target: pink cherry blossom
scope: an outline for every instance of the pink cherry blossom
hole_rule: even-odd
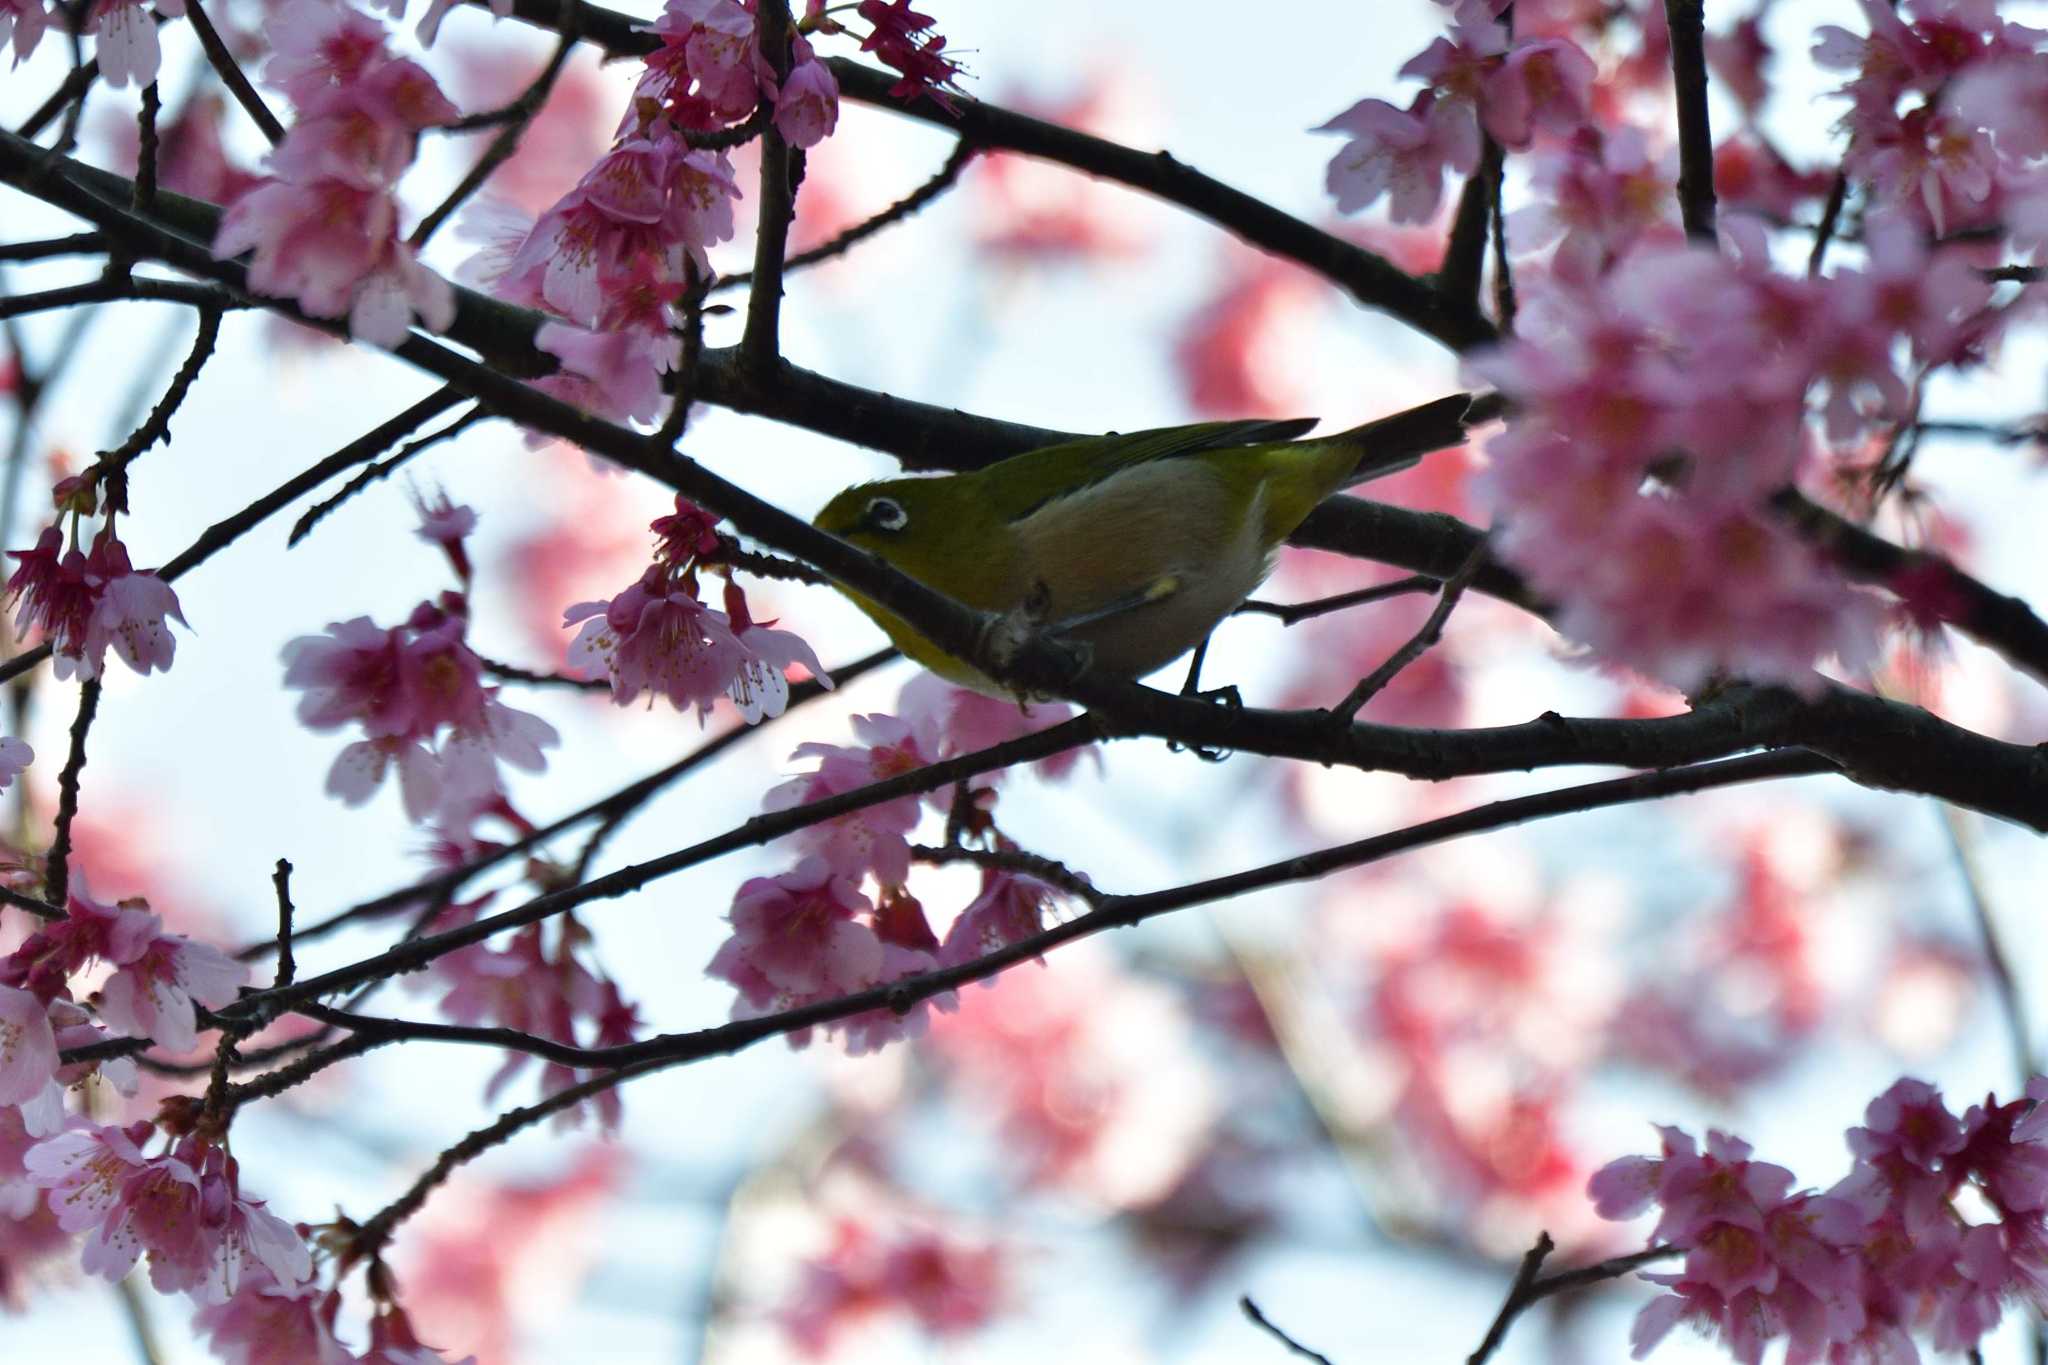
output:
[[[918,1224],[886,1229],[845,1216],[835,1223],[831,1247],[804,1265],[799,1285],[777,1316],[781,1326],[804,1353],[818,1357],[830,1353],[842,1334],[879,1315],[905,1314],[934,1337],[947,1338],[975,1331],[995,1318],[1007,1296],[1008,1260],[999,1246],[977,1243]]]
[[[58,1051],[45,1002],[30,992],[0,985],[0,1107],[21,1105],[39,1096],[52,1081],[57,1070]]]
[[[48,23],[49,13],[44,0],[0,0],[0,46],[11,40],[15,50],[14,63],[16,67],[34,51]]]
[[[562,366],[555,374],[533,381],[535,386],[592,414],[616,422],[653,422],[663,414],[666,402],[661,379],[680,365],[680,339],[665,332],[656,333],[637,328],[595,332],[560,322],[546,322],[536,332],[535,347],[557,357]]]
[[[176,646],[165,619],[184,620],[175,593],[154,572],[134,572],[126,550],[110,526],[96,536],[89,554],[63,547],[64,537],[56,527],[46,528],[33,551],[9,553],[22,562],[6,588],[20,603],[16,629],[38,628],[48,635],[56,657],[55,668],[59,678],[101,676],[108,646],[139,673],[169,668]]]
[[[313,1283],[284,1284],[264,1273],[246,1275],[235,1294],[225,1302],[204,1307],[194,1317],[195,1326],[207,1336],[224,1365],[354,1365],[356,1358],[335,1336],[335,1320],[341,1303],[338,1290],[321,1290]]]
[[[101,1226],[118,1214],[129,1179],[149,1165],[140,1148],[155,1131],[148,1122],[137,1122],[124,1129],[90,1124],[62,1132],[30,1148],[22,1160],[31,1183],[47,1191],[49,1203],[65,1230],[73,1233]]]
[[[729,695],[749,725],[783,714],[790,692],[785,670],[792,666],[801,666],[828,691],[835,684],[806,642],[793,632],[773,629],[773,622],[757,623],[752,619],[743,590],[729,579],[724,593],[729,624],[746,655],[729,688]]]
[[[157,934],[136,958],[122,964],[101,990],[100,1014],[109,1026],[130,1036],[151,1037],[170,1051],[187,1051],[196,1044],[197,1024],[195,1006],[217,1007],[233,1000],[249,969],[215,948],[172,934]]]
[[[238,1163],[220,1147],[208,1147],[199,1157],[186,1150],[186,1161],[200,1161],[200,1237],[209,1255],[203,1278],[192,1284],[177,1285],[206,1302],[224,1302],[233,1296],[252,1273],[286,1285],[305,1281],[312,1273],[311,1251],[295,1229],[267,1209],[263,1201],[247,1199],[240,1191]]]
[[[628,705],[644,692],[666,697],[679,711],[695,706],[703,716],[728,689],[747,656],[723,613],[701,603],[688,576],[670,581],[663,565],[649,567],[642,579],[611,600],[576,604],[565,610],[564,625],[585,624],[569,647],[569,664],[593,676],[609,676],[617,704]]]
[[[443,489],[431,497],[415,494],[414,505],[422,523],[414,532],[419,538],[439,547],[448,558],[459,580],[467,585],[473,574],[465,543],[477,526],[479,514],[470,506],[453,504]]]
[[[1315,129],[1345,134],[1352,140],[1329,162],[1325,182],[1341,213],[1358,212],[1388,194],[1392,221],[1399,223],[1425,223],[1434,217],[1441,201],[1445,170],[1468,173],[1478,165],[1479,135],[1467,105],[1440,112],[1431,92],[1426,92],[1406,111],[1378,99],[1364,99]]]
[[[1519,42],[1484,80],[1481,97],[1481,118],[1488,132],[1504,146],[1519,150],[1529,146],[1537,129],[1569,135],[1590,119],[1591,88],[1597,70],[1590,56],[1569,40],[1545,38]]]
[[[788,1003],[848,993],[873,982],[881,969],[883,950],[872,929],[858,918],[872,909],[851,880],[838,874],[820,858],[806,858],[794,870],[776,877],[751,879],[738,888],[730,915],[733,935],[714,958],[709,973],[738,985],[750,1004],[786,1008]]]
[[[871,715],[854,718],[855,733],[867,743],[862,747],[808,743],[798,746],[792,757],[821,759],[818,770],[793,778],[768,791],[763,806],[772,812],[807,804],[922,767],[929,761],[908,724],[893,716]],[[790,837],[799,849],[822,858],[837,874],[857,879],[871,872],[883,886],[900,886],[909,875],[908,835],[920,819],[920,799],[913,794],[872,805],[801,829]]]
[[[1050,885],[1028,875],[997,868],[984,869],[980,893],[956,918],[938,955],[941,963],[951,966],[978,958],[1042,931],[1056,891]]]
[[[823,64],[811,56],[809,44],[799,37],[793,45],[795,62],[776,99],[775,120],[777,129],[791,145],[801,148],[813,147],[830,135],[836,125],[839,102],[837,81]]]
[[[34,760],[34,750],[26,742],[11,736],[0,736],[0,791],[4,791]]]
[[[78,892],[71,893],[65,919],[45,923],[0,963],[0,983],[27,989],[45,1001],[68,997],[67,978],[98,961],[117,966],[137,960],[160,931],[160,921],[139,901],[127,901],[109,908]]]
[[[156,80],[161,63],[161,48],[154,21],[144,9],[143,0],[96,0],[87,14],[88,30],[96,34],[96,54],[102,78],[111,86],[146,85]],[[156,13],[177,18],[185,13],[183,0],[155,0]]]
[[[873,29],[860,47],[903,75],[889,91],[892,97],[908,101],[921,95],[950,110],[961,66],[942,54],[947,40],[936,31],[934,18],[911,9],[911,0],[859,0],[856,13]]]
[[[359,1365],[476,1365],[477,1357],[468,1356],[452,1361],[433,1348],[422,1343],[404,1310],[395,1305],[387,1305],[372,1318],[368,1350],[358,1358]]]

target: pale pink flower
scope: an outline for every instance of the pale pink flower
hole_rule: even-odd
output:
[[[96,903],[79,891],[69,896],[66,919],[44,923],[0,963],[0,984],[25,988],[45,1001],[68,997],[67,979],[98,960],[118,966],[138,959],[159,932],[161,922],[138,900],[111,907]]]
[[[706,716],[715,700],[725,695],[746,656],[723,613],[702,604],[688,579],[670,581],[663,566],[651,565],[640,581],[609,601],[579,603],[565,610],[564,625],[585,624],[568,648],[569,664],[593,676],[609,676],[617,704],[629,704],[644,692],[667,697],[679,712],[693,706]]]
[[[1533,183],[1541,192],[1531,203],[1508,214],[1509,241],[1517,252],[1536,251],[1557,243],[1553,266],[1558,275],[1577,281],[1591,281],[1641,239],[1672,241],[1678,236],[1675,160],[1671,154],[1652,159],[1640,131],[1626,126],[1603,133],[1596,129],[1582,130],[1561,147],[1536,153]]]
[[[0,1106],[18,1106],[39,1097],[54,1078],[58,1063],[58,1051],[45,1002],[30,992],[0,985]]]
[[[763,801],[764,810],[777,811],[803,805],[924,766],[929,760],[909,726],[894,716],[874,715],[854,718],[855,733],[868,743],[863,747],[805,743],[794,750],[794,758],[819,757],[821,766],[815,772],[790,779],[770,790]],[[790,836],[800,849],[823,859],[836,873],[856,879],[872,872],[883,886],[900,886],[909,875],[908,835],[920,818],[919,796],[908,795],[872,805],[805,828]]]
[[[830,135],[836,125],[839,105],[839,92],[836,80],[823,64],[811,56],[808,43],[798,37],[794,46],[795,62],[776,99],[775,120],[777,129],[791,145],[801,148],[813,147]]]
[[[1961,1123],[1945,1106],[1938,1091],[1927,1083],[1904,1077],[1867,1106],[1864,1126],[1849,1129],[1845,1140],[1857,1159],[1883,1167],[1896,1165],[1924,1176],[1932,1175],[1965,1145]]]
[[[811,999],[842,995],[874,983],[882,967],[883,947],[870,927],[857,918],[872,908],[852,882],[815,857],[805,859],[793,870],[775,877],[750,879],[738,889],[729,918],[734,934],[713,958],[708,973],[739,986],[750,1005],[781,1007]]]
[[[2020,161],[2048,156],[2048,73],[2039,54],[1976,65],[1959,79],[1951,99],[1959,118],[1989,130],[2000,153]]]
[[[136,958],[122,964],[101,990],[100,1015],[109,1027],[135,1037],[151,1037],[170,1051],[187,1051],[196,1044],[197,1022],[195,1006],[217,1007],[236,999],[237,987],[248,977],[248,968],[215,948],[174,934],[158,934]]]
[[[1366,209],[1383,195],[1390,195],[1390,214],[1394,223],[1427,222],[1435,216],[1440,202],[1446,169],[1468,175],[1477,165],[1480,144],[1477,124],[1468,105],[1443,106],[1426,90],[1407,111],[1377,99],[1364,99],[1314,130],[1343,133],[1352,140],[1330,160],[1325,184],[1343,214]]]
[[[16,66],[33,52],[48,24],[49,13],[44,0],[0,0],[0,45],[5,45],[11,40],[15,49],[14,62]]]
[[[161,63],[161,48],[154,21],[144,9],[143,0],[97,0],[88,14],[88,29],[96,35],[95,55],[99,63],[101,76],[110,86],[146,85],[156,80]],[[185,14],[183,0],[155,0],[156,13],[176,18]]]
[[[358,1359],[358,1365],[476,1365],[477,1357],[468,1355],[457,1361],[450,1361],[437,1350],[422,1343],[403,1309],[393,1304],[384,1307],[371,1321],[369,1347]]]
[[[1538,130],[1561,134],[1571,134],[1590,120],[1595,65],[1588,55],[1570,40],[1547,38],[1519,42],[1484,80],[1479,106],[1484,127],[1504,146],[1516,150],[1527,149]]]
[[[22,1160],[30,1183],[48,1192],[48,1203],[67,1233],[101,1228],[119,1216],[129,1179],[149,1166],[139,1147],[155,1132],[147,1121],[134,1123],[124,1129],[90,1124],[59,1133],[31,1147]],[[136,1259],[132,1251],[122,1274]]]
[[[1005,743],[1070,720],[1075,710],[1065,702],[1022,702],[995,698],[951,684],[927,670],[905,685],[895,708],[916,735],[919,750],[935,760],[970,753]],[[1047,778],[1064,778],[1080,760],[1080,750],[1070,750],[1033,764],[1033,769]],[[1003,770],[974,779],[992,785],[1003,776]],[[950,796],[934,792],[934,804],[950,801]]]
[[[801,666],[828,691],[835,684],[806,642],[793,632],[773,629],[773,622],[757,623],[752,619],[744,592],[729,577],[725,592],[726,610],[731,627],[746,656],[729,687],[729,695],[749,725],[783,714],[790,692],[785,670],[792,666]]]
[[[186,1289],[205,1302],[225,1302],[237,1292],[245,1278],[253,1273],[286,1285],[305,1281],[312,1273],[311,1254],[304,1240],[293,1227],[268,1211],[262,1201],[246,1199],[240,1192],[238,1163],[220,1147],[208,1147],[201,1156],[181,1148],[187,1162],[200,1161],[200,1237],[207,1255],[203,1275],[195,1282],[157,1287]]]
[[[478,522],[478,513],[471,507],[452,503],[445,490],[439,490],[431,497],[415,493],[413,502],[421,523],[415,530],[415,536],[439,547],[448,558],[460,581],[467,584],[472,576],[472,568],[466,549],[465,540],[474,532]]]
[[[264,31],[273,54],[265,67],[266,82],[285,91],[296,107],[309,105],[324,92],[356,84],[387,56],[385,27],[350,6],[321,0],[286,0]]]
[[[0,791],[4,791],[34,760],[34,750],[24,741],[10,736],[0,737]]]
[[[206,1335],[225,1365],[355,1365],[356,1358],[335,1336],[334,1325],[341,1301],[338,1290],[323,1291],[314,1283],[283,1284],[266,1274],[253,1272],[244,1278],[235,1294],[225,1302],[202,1308],[194,1317],[195,1326]]]
[[[1041,932],[1056,892],[1052,886],[1028,875],[1000,868],[984,869],[980,893],[956,918],[937,957],[941,964],[951,966],[970,961]]]
[[[672,334],[638,329],[592,331],[563,322],[543,322],[536,334],[535,347],[557,357],[562,366],[555,374],[532,381],[534,386],[589,413],[616,422],[653,422],[664,413],[666,400],[661,379],[680,365],[680,339]]]
[[[843,1333],[883,1314],[905,1315],[933,1337],[956,1337],[982,1328],[995,1318],[1007,1299],[1008,1260],[999,1246],[975,1243],[916,1223],[887,1231],[845,1216],[835,1222],[831,1247],[805,1264],[797,1286],[775,1318],[803,1352],[817,1357],[830,1353]]]

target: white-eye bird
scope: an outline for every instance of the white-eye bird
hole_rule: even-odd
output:
[[[817,527],[878,555],[906,574],[959,602],[1079,643],[1095,671],[1123,678],[1140,678],[1194,648],[1265,579],[1281,544],[1323,498],[1352,484],[1415,464],[1413,448],[1375,455],[1375,423],[1320,439],[1297,440],[1316,419],[1212,422],[1076,440],[1026,452],[968,473],[887,479],[855,485],[834,496],[813,520]],[[883,606],[842,587],[904,653],[949,680],[996,697],[1012,693],[973,665],[941,649]]]

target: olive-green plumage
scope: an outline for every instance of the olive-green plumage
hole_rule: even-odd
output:
[[[834,496],[814,524],[880,556],[907,574],[969,606],[997,613],[1026,613],[1045,628],[1086,644],[1095,669],[1131,679],[1147,674],[1193,648],[1265,579],[1279,545],[1323,498],[1347,485],[1413,464],[1413,455],[1374,461],[1360,429],[1317,440],[1297,441],[1314,419],[1207,423],[1078,440],[1021,454],[978,470],[954,475],[889,479],[853,486]],[[878,604],[848,592],[905,653],[950,680],[998,696],[1006,691],[965,661],[944,652]]]

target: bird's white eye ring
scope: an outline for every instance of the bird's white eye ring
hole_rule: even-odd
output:
[[[877,530],[888,532],[899,531],[907,525],[908,516],[902,505],[892,498],[877,497],[868,502],[863,519],[867,525]]]

